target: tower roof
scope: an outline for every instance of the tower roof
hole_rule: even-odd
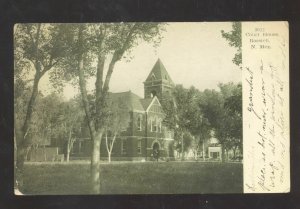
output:
[[[174,84],[166,69],[160,59],[159,58],[153,67],[150,73],[145,81],[146,82],[160,80],[167,82],[173,85],[175,85]]]

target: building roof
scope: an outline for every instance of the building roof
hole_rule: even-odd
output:
[[[144,99],[140,99],[140,101],[145,111],[146,111],[149,106],[151,103],[153,99],[154,98],[146,98]]]
[[[152,104],[152,101],[156,98],[149,98],[143,99],[137,95],[131,92],[132,91],[129,91],[125,92],[113,93],[109,92],[108,100],[119,101],[121,101],[123,105],[124,104],[125,104],[129,111],[147,111],[148,107]]]
[[[160,59],[159,58],[153,67],[150,73],[145,81],[146,82],[152,81],[155,80],[161,80],[169,83],[173,85],[174,85],[174,83],[168,73],[166,69]]]
[[[140,100],[142,99],[137,95],[131,92],[132,91],[126,91],[128,92],[110,93],[109,94],[109,99],[115,100],[121,100],[127,107],[130,111],[136,110],[139,111],[145,111],[145,109]]]

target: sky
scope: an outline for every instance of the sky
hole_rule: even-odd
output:
[[[150,44],[144,43],[140,43],[137,47],[132,50],[131,56],[134,58],[129,62],[122,60],[116,64],[111,80],[110,87],[110,92],[122,92],[130,90],[142,98],[144,90],[143,83],[147,77],[158,58],[162,61],[174,83],[181,84],[188,89],[192,85],[200,90],[209,89],[218,89],[218,83],[236,82],[240,82],[242,77],[241,70],[231,62],[237,49],[229,46],[227,41],[221,35],[221,30],[227,31],[231,30],[231,22],[215,23],[201,23],[170,23],[166,26],[166,30],[163,34],[163,38],[159,47],[155,48]],[[40,88],[45,95],[53,91],[46,75],[45,78],[41,81]],[[63,94],[68,99],[79,93],[78,89],[74,89],[71,85],[66,85]],[[91,79],[87,81],[90,91],[94,86],[95,80]]]

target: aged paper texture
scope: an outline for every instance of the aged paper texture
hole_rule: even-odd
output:
[[[232,22],[164,23],[122,23],[52,24],[46,23],[16,24],[14,29],[15,51],[14,91],[15,129],[15,194],[182,194],[241,193],[278,193],[290,191],[289,92],[289,31],[287,22]]]
[[[243,145],[244,151],[244,193],[267,193],[290,192],[290,179],[289,126],[289,49],[288,22],[242,22],[242,48],[243,70],[243,133],[244,141]]]

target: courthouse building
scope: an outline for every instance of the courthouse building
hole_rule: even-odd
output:
[[[144,98],[142,98],[130,91],[117,93],[110,93],[109,98],[113,100],[121,100],[122,104],[126,105],[129,112],[128,116],[130,121],[127,130],[123,130],[117,137],[113,147],[111,158],[114,160],[153,160],[153,153],[158,152],[160,157],[167,158],[174,158],[173,147],[173,132],[163,126],[163,120],[165,116],[161,104],[161,100],[163,99],[163,95],[171,93],[174,87],[174,84],[166,69],[160,59],[158,59],[144,83]],[[82,156],[90,156],[91,152],[91,140],[88,138],[81,138],[75,142],[72,155],[74,158]],[[101,159],[105,160],[108,156],[106,148],[106,141],[103,136],[101,147]]]

